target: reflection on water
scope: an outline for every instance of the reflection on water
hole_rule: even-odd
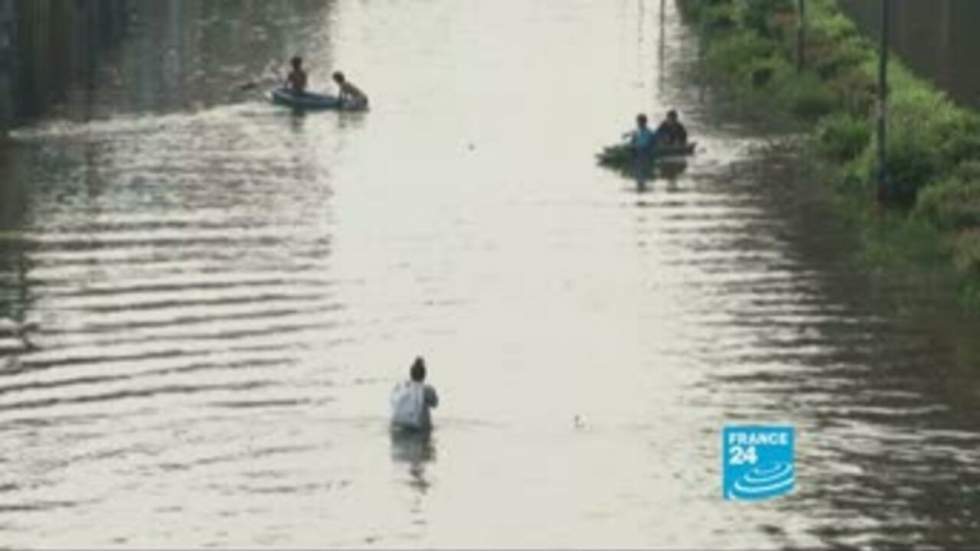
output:
[[[833,221],[818,194],[801,185],[798,161],[780,150],[760,150],[758,132],[713,116],[713,102],[684,76],[697,57],[696,41],[680,25],[672,4],[654,0],[534,2],[306,2],[139,2],[127,46],[102,61],[104,74],[81,105],[70,97],[60,114],[19,130],[0,152],[0,315],[40,322],[36,350],[6,354],[0,364],[0,542],[16,547],[325,547],[383,546],[746,547],[976,543],[979,432],[976,322],[900,280],[880,281],[857,272],[849,260],[852,231]],[[798,487],[794,495],[759,506],[734,506],[721,500],[718,440],[723,424],[738,421],[786,423],[797,427]],[[684,164],[663,163],[638,194],[636,180],[595,167],[593,153],[627,127],[637,112],[659,113],[676,107],[703,148]],[[294,116],[240,83],[261,79],[296,51],[307,57],[314,87],[325,88],[332,68],[346,69],[377,100],[369,113]],[[423,354],[430,361],[429,377],[447,399],[432,437],[387,435],[388,390],[404,375],[403,358]]]
[[[63,93],[76,80],[75,93],[84,96],[93,86],[94,69],[100,56],[121,40],[126,29],[128,2],[124,0],[101,0],[97,2],[68,2],[56,0],[35,0],[28,2],[8,1],[0,3],[0,128],[6,129],[8,125],[42,113],[54,103],[64,98]]]
[[[411,478],[408,484],[424,495],[431,485],[426,476],[426,464],[436,460],[435,441],[431,431],[420,431],[398,430],[392,429],[391,434],[391,454],[393,462],[406,464]]]
[[[679,178],[687,170],[687,161],[682,158],[677,159],[668,158],[654,161],[640,161],[632,170],[637,192],[643,193],[651,190],[653,184],[659,181],[664,182],[664,190],[669,191],[679,191]]]

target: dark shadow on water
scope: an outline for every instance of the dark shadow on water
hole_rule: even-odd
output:
[[[684,158],[679,160],[664,160],[659,163],[660,173],[660,177],[666,180],[670,183],[676,185],[676,180],[687,170],[688,164]]]
[[[30,256],[38,246],[25,231],[31,217],[33,176],[33,168],[41,163],[34,157],[30,162],[17,162],[20,154],[34,155],[35,151],[22,151],[0,146],[0,319],[10,320],[20,324],[30,321],[37,322],[34,313],[36,298],[30,282],[30,273],[34,266]],[[18,355],[32,351],[32,343],[15,338],[10,335],[0,335],[0,358],[13,354]]]
[[[632,169],[633,178],[636,183],[636,189],[638,193],[643,193],[649,190],[648,181],[655,176],[655,171],[656,167],[654,162],[650,159],[643,157],[636,159],[634,152],[634,157]]]
[[[295,133],[299,133],[303,132],[306,121],[306,113],[301,109],[292,109],[289,117],[290,125],[290,130]]]
[[[436,452],[435,441],[431,431],[416,431],[392,428],[390,432],[391,440],[391,455],[393,462],[407,465],[410,478],[408,484],[420,493],[425,494],[431,485],[426,475],[426,468],[427,464],[436,460]]]
[[[665,190],[670,191],[679,191],[678,179],[687,169],[687,160],[670,160],[664,161],[642,160],[636,162],[632,170],[632,176],[636,185],[635,190],[639,193],[644,193],[652,191],[657,180],[662,180],[666,181]]]
[[[365,121],[368,111],[356,111],[342,110],[336,113],[338,124],[338,128],[342,129],[353,128],[358,128],[362,127]]]

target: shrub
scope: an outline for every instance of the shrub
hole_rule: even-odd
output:
[[[787,106],[793,114],[807,120],[815,120],[832,112],[838,105],[837,99],[828,86],[811,73],[805,73],[788,79],[784,82]]]
[[[857,41],[861,39],[860,34],[857,27],[851,19],[842,13],[837,12],[831,15],[827,15],[816,20],[820,23],[818,29],[830,38],[835,41],[853,40]]]
[[[771,24],[773,15],[779,13],[791,12],[795,11],[795,3],[791,0],[755,0],[743,3],[742,20],[744,26],[765,37],[774,37],[774,32],[777,28]]]
[[[942,161],[945,166],[957,166],[966,161],[980,158],[980,117],[972,113],[955,108],[950,108],[931,125],[930,132],[933,142],[937,147]]]
[[[746,64],[740,69],[738,78],[741,83],[749,87],[756,89],[764,89],[771,85],[774,81],[782,79],[793,70],[786,60],[777,55],[769,55],[771,56],[757,58]]]
[[[954,263],[958,271],[969,276],[980,277],[980,231],[975,230],[962,233],[956,240],[954,247]]]
[[[959,178],[953,178],[924,189],[918,198],[916,204],[914,214],[928,221],[938,227],[946,229],[959,229],[975,227],[980,227],[980,179],[972,181],[963,180]]]
[[[858,195],[870,193],[871,187],[871,183],[868,177],[870,170],[866,167],[870,165],[865,159],[865,157],[871,158],[866,149],[864,156],[845,165],[839,180],[835,182],[835,187],[838,191],[847,193],[849,195]]]
[[[851,115],[842,113],[829,116],[821,120],[816,131],[818,147],[821,153],[831,159],[838,161],[850,161],[857,158],[868,146],[871,136],[871,131],[866,120],[856,118]]]
[[[867,62],[870,57],[869,51],[856,41],[837,42],[834,38],[824,37],[828,42],[828,46],[822,50],[821,55],[811,54],[808,58],[813,64],[815,70],[824,80],[849,72]]]
[[[913,206],[920,190],[938,178],[941,166],[938,152],[925,134],[920,132],[920,128],[905,126],[892,127],[886,151],[886,168],[888,187],[887,201],[894,205],[908,208]]]
[[[706,57],[706,63],[729,76],[737,75],[748,60],[763,59],[773,56],[774,44],[753,33],[742,33],[737,35],[727,36],[720,39],[709,51]]]
[[[839,102],[850,114],[864,118],[867,118],[876,102],[876,85],[873,78],[860,68],[856,67],[850,70],[836,75],[828,82],[828,86]]]
[[[735,28],[737,22],[736,18],[734,5],[730,2],[712,2],[702,11],[700,17],[705,28],[711,31],[722,31]]]
[[[941,181],[950,178],[954,169],[966,161],[980,157],[980,117],[956,106],[943,94],[932,90],[902,70],[898,70],[891,111],[889,149],[897,152],[893,173],[903,184],[918,188],[926,181]]]
[[[976,185],[980,185],[980,160],[971,160],[958,165],[954,171],[954,177],[958,178],[962,180],[971,182]]]
[[[679,14],[685,22],[689,22],[697,20],[703,13],[704,4],[697,0],[681,0],[676,3]]]

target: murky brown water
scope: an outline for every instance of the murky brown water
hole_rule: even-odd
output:
[[[40,321],[37,351],[23,352],[8,338],[0,378],[0,547],[381,546],[773,547],[910,542],[979,543],[980,467],[976,326],[908,287],[877,283],[851,267],[849,234],[797,185],[793,159],[753,153],[759,135],[713,115],[712,103],[684,75],[698,52],[668,2],[662,15],[659,1],[502,1],[351,2],[143,2],[125,48],[102,66],[98,87],[74,91],[60,115],[17,131],[0,164],[0,314]],[[788,423],[797,427],[797,492],[763,504],[733,504],[720,499],[720,429],[736,421]],[[673,182],[654,181],[647,190],[593,165],[592,154],[623,131],[638,109],[657,113],[678,106],[704,149]],[[342,67],[373,96],[370,114],[293,116],[234,88],[300,48],[313,66],[313,86],[324,86],[329,69]],[[415,354],[425,354],[443,401],[430,442],[392,440],[386,428],[387,394]]]

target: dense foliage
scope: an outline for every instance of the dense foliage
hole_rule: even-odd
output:
[[[841,167],[837,189],[872,207],[876,196],[906,225],[925,224],[938,234],[933,247],[943,252],[965,277],[980,277],[980,114],[955,104],[942,93],[915,76],[896,59],[890,67],[885,195],[874,194],[878,173],[874,127],[877,115],[877,52],[873,45],[839,9],[834,0],[807,0],[803,68],[798,67],[798,31],[800,23],[796,0],[677,0],[683,16],[701,31],[707,73],[722,80],[738,99],[776,108],[813,127],[814,151],[827,162]],[[969,281],[967,287],[980,288],[976,281]]]

